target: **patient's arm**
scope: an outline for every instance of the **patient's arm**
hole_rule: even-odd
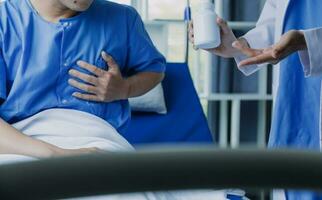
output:
[[[144,94],[150,90],[162,81],[164,77],[164,75],[163,73],[143,72],[142,72],[128,78],[127,80],[129,84],[129,88],[127,98],[130,98],[140,96]]]
[[[39,140],[34,139],[23,134],[6,122],[0,118],[0,154],[12,154],[21,155],[39,158],[43,158],[61,156],[67,156],[80,154],[97,152],[98,150],[96,148],[88,149],[68,150],[57,147]]]

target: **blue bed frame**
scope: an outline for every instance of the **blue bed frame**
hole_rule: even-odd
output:
[[[163,115],[152,113],[133,113],[131,122],[126,132],[122,134],[131,144],[136,145],[142,144],[169,143],[213,143],[213,139],[198,96],[193,83],[189,70],[188,65],[183,63],[168,63],[165,78],[162,84],[164,89],[165,96],[168,112],[168,114]]]

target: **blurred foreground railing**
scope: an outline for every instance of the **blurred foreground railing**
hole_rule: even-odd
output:
[[[124,193],[148,191],[158,191],[188,189],[214,189],[233,188],[270,190],[276,188],[308,189],[321,190],[322,186],[322,154],[310,152],[282,151],[247,150],[216,150],[212,148],[181,148],[174,150],[144,150],[131,153],[110,153],[102,155],[93,155],[45,160],[27,163],[0,166],[0,199],[52,199],[72,197],[89,196],[105,194]]]

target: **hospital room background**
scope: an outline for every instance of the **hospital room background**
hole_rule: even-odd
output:
[[[111,0],[115,2],[130,5],[137,9],[145,23],[146,28],[149,33],[151,38],[158,49],[166,58],[168,63],[187,63],[197,93],[209,126],[214,142],[218,147],[226,149],[236,149],[245,147],[260,148],[265,148],[267,143],[271,123],[272,103],[273,96],[272,85],[274,78],[274,69],[270,66],[261,70],[252,76],[246,77],[238,70],[233,59],[227,59],[221,58],[203,51],[196,51],[188,41],[187,36],[187,24],[184,18],[188,0]],[[213,0],[217,14],[227,20],[234,31],[239,37],[254,27],[266,0]],[[268,199],[269,194],[262,192],[255,192],[249,191],[249,196],[253,199]],[[196,9],[199,0],[190,0],[193,15]]]
[[[266,69],[261,70],[255,74],[249,77],[244,76],[237,68],[233,59],[220,58],[201,50],[195,51],[192,45],[188,43],[187,36],[187,25],[184,19],[184,13],[188,2],[190,2],[193,16],[198,6],[199,0],[176,0],[175,3],[171,0],[110,0],[110,1],[133,6],[140,14],[145,23],[146,28],[151,38],[158,49],[166,58],[168,63],[188,63],[191,75],[210,128],[213,137],[220,147],[227,148],[236,148],[240,146],[248,146],[265,147],[270,127],[273,95],[272,86],[274,72],[271,66]],[[227,20],[237,36],[240,36],[255,26],[257,20],[266,0],[257,0],[253,1],[245,0],[212,0],[215,5],[216,13],[220,16]]]
[[[272,105],[272,92],[273,70],[270,66],[249,77],[244,76],[237,68],[233,59],[228,59],[220,58],[202,51],[195,51],[190,43],[188,47],[188,57],[186,50],[186,24],[184,20],[184,11],[187,5],[187,0],[182,0],[114,0],[117,2],[134,6],[140,13],[145,22],[146,27],[154,43],[167,59],[167,62],[176,63],[183,63],[187,60],[191,74],[211,130],[213,137],[221,148],[237,148],[241,146],[253,146],[262,148],[266,146],[270,126]],[[217,14],[227,20],[237,35],[241,35],[253,27],[259,16],[265,1],[261,0],[252,1],[246,0],[214,0]],[[199,2],[198,0],[191,0],[192,16],[195,12]]]
[[[156,46],[166,58],[168,63],[183,63],[187,62],[190,72],[213,138],[216,144],[221,148],[235,149],[244,147],[249,148],[265,148],[267,143],[271,120],[273,92],[272,87],[274,70],[270,65],[267,69],[261,70],[252,76],[246,77],[238,70],[233,59],[220,58],[204,51],[195,51],[192,45],[188,43],[187,36],[187,25],[185,21],[184,12],[188,4],[188,0],[113,0],[113,1],[133,6],[138,10],[145,23],[146,28]],[[265,0],[213,0],[217,14],[227,20],[236,34],[240,36],[255,26],[265,2]],[[269,199],[269,193],[248,191],[248,196],[252,199]],[[192,12],[192,18],[198,7],[199,0],[190,0]]]

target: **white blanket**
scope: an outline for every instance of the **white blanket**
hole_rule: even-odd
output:
[[[28,136],[39,139],[60,147],[70,149],[90,147],[97,147],[103,150],[109,151],[134,150],[132,146],[108,123],[99,117],[87,113],[74,110],[60,109],[52,109],[44,111],[24,120],[14,124],[13,126]]]
[[[96,147],[106,151],[115,151],[134,150],[132,146],[108,123],[99,117],[83,112],[74,110],[62,109],[51,109],[39,113],[31,117],[14,124],[12,126],[29,136],[46,142],[65,149],[76,149],[81,148]],[[0,155],[0,164],[13,163],[34,160],[36,159],[33,158],[17,155]]]
[[[13,126],[28,136],[41,140],[59,147],[69,149],[96,147],[106,151],[134,151],[134,148],[108,123],[102,119],[87,113],[74,110],[60,109],[50,109],[37,114],[29,118],[14,124]],[[142,193],[123,195],[115,195],[87,198],[86,199],[129,200],[213,200],[226,200],[226,191],[221,191],[204,190],[202,191],[149,193]],[[35,160],[33,158],[15,155],[0,155],[0,164],[14,163]]]

